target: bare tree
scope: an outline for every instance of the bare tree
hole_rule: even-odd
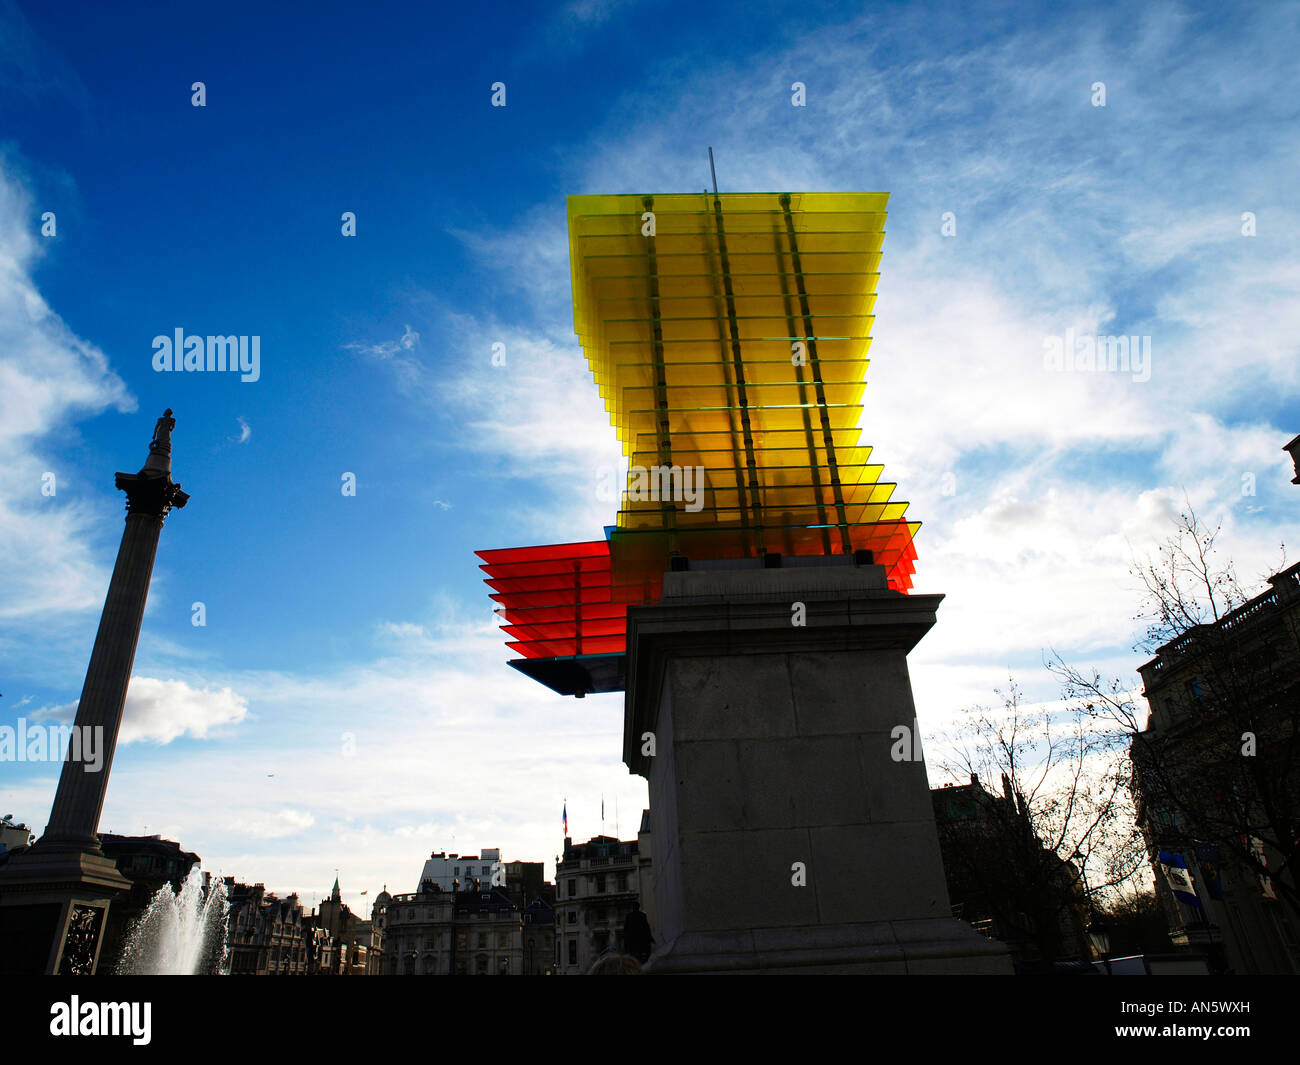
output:
[[[951,775],[1002,782],[1003,795],[978,799],[979,807],[967,815],[938,818],[949,876],[959,893],[974,897],[996,918],[1000,932],[1032,941],[1042,960],[1077,954],[1084,914],[1094,896],[1104,896],[1141,872],[1141,850],[1127,790],[1128,781],[1119,732],[1102,728],[1082,708],[1065,703],[1053,708],[1027,706],[1013,677],[1005,691],[999,690],[1001,708],[973,707],[950,740],[956,752],[941,764]]]
[[[1300,859],[1300,743],[1296,711],[1300,696],[1300,635],[1296,631],[1293,581],[1300,589],[1300,575],[1287,570],[1271,594],[1252,598],[1239,582],[1231,562],[1220,562],[1216,543],[1220,530],[1207,528],[1187,504],[1172,535],[1159,548],[1155,557],[1133,564],[1146,592],[1138,619],[1146,623],[1145,636],[1134,648],[1160,657],[1144,669],[1149,691],[1154,682],[1162,692],[1149,717],[1124,682],[1075,668],[1053,652],[1047,666],[1059,679],[1066,697],[1126,738],[1132,766],[1130,788],[1142,819],[1155,830],[1163,847],[1212,846],[1220,857],[1261,877],[1293,911],[1300,905],[1296,872]]]

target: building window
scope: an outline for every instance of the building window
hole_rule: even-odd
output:
[[[604,893],[606,890],[606,878],[604,874],[596,876],[596,885],[595,889],[597,893]]]
[[[476,957],[476,967],[478,975],[486,975],[489,971],[489,964],[487,955],[481,954]]]
[[[456,937],[456,944],[458,952],[467,950],[468,933],[458,933]]]
[[[618,891],[625,892],[628,890],[628,874],[624,873],[618,875]]]
[[[575,938],[568,941],[568,965],[577,965],[577,942]]]
[[[569,910],[567,916],[567,923],[573,925],[577,925],[577,912],[574,910]]]
[[[500,933],[498,937],[498,949],[509,949],[510,945],[510,938],[509,933]]]
[[[477,947],[481,949],[487,947],[487,940],[486,933],[480,931],[477,936]]]
[[[577,893],[577,878],[576,877],[568,879],[568,896],[571,898],[575,897]]]

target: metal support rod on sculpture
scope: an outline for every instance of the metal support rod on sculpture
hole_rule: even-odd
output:
[[[160,534],[166,516],[172,507],[184,507],[189,497],[171,477],[171,432],[176,423],[169,408],[156,424],[146,464],[137,474],[116,473],[115,484],[128,495],[126,524],[76,714],[74,729],[83,736],[86,728],[102,730],[104,759],[99,772],[88,772],[80,761],[65,760],[46,832],[37,845],[44,850],[73,849],[99,853],[97,831],[123,711]]]
[[[713,208],[718,246],[718,253],[722,276],[731,353],[737,393],[736,402],[739,410],[746,456],[750,506],[757,545],[757,552],[761,557],[766,551],[761,502],[750,407],[748,396],[733,282],[727,246],[721,201],[715,193]]]
[[[817,346],[816,330],[810,308],[791,206],[791,199],[788,193],[780,197],[789,244],[793,275],[797,285],[810,367],[815,385],[816,401],[821,423],[826,457],[826,464],[834,494],[838,529],[840,533],[842,552],[847,555],[852,554],[853,548],[846,516],[844,497]]]
[[[668,389],[659,296],[659,278],[654,235],[648,235],[645,240],[648,263],[647,279],[652,332],[652,346],[655,378],[654,393],[656,416],[656,444],[658,463],[661,468],[670,469],[672,465],[671,424],[669,412]],[[670,494],[661,499],[662,520],[669,535],[669,551],[676,552],[676,511]],[[649,195],[642,200],[646,212],[653,212],[654,198]]]

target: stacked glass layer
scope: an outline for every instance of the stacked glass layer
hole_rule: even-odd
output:
[[[576,332],[630,467],[617,522],[600,542],[479,552],[513,648],[526,659],[623,654],[627,605],[657,601],[664,574],[675,556],[703,559],[844,554],[869,549],[897,592],[910,590],[918,523],[906,521],[906,503],[897,501],[858,431],[888,195],[873,193],[574,196],[567,201]]]

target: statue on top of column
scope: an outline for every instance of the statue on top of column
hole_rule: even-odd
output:
[[[176,424],[171,407],[167,408],[162,416],[157,420],[153,437],[150,446],[150,453],[161,452],[170,453],[171,449],[170,435]]]

